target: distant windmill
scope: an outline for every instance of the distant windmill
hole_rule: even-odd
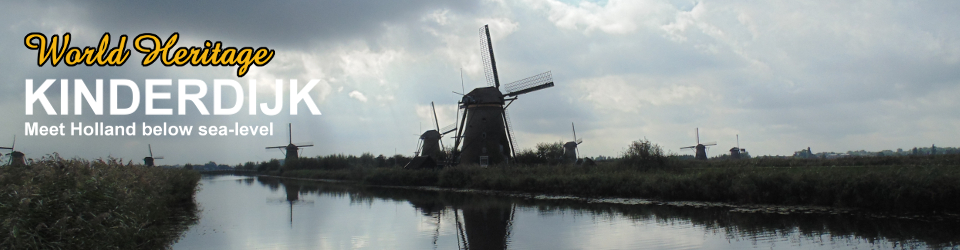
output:
[[[747,151],[746,150],[740,147],[739,144],[739,137],[737,133],[737,147],[731,148],[730,150],[730,154],[733,159],[740,159],[741,157],[741,153],[745,153]]]
[[[579,154],[578,149],[578,145],[582,143],[582,139],[576,137],[575,127],[572,122],[571,125],[573,132],[573,141],[566,142],[563,146],[564,148],[564,162],[577,162]]]
[[[500,83],[488,27],[484,25],[480,30],[481,50],[488,87],[477,88],[464,95],[459,103],[459,108],[465,110],[460,122],[455,141],[453,159],[462,163],[476,163],[482,166],[496,164],[510,160],[515,153],[516,147],[516,140],[510,129],[511,123],[506,109],[519,95],[555,86],[550,71],[539,74],[505,85],[506,95],[500,91]]]
[[[9,160],[7,164],[13,166],[21,166],[26,165],[25,162],[24,156],[25,156],[22,152],[16,151],[15,148],[16,137],[14,134],[14,138],[13,143],[11,147],[0,147],[0,149],[4,149],[9,150],[12,152],[8,154],[9,156]]]
[[[442,137],[445,135],[457,130],[454,124],[441,129],[437,120],[436,110],[433,102],[431,102],[431,107],[433,111],[434,121],[437,130],[429,130],[424,132],[420,137],[420,145],[417,150],[418,154],[417,156],[430,156],[437,160],[444,159],[447,157],[440,157],[446,154],[443,151]]]
[[[159,159],[163,159],[163,157],[162,156],[158,157],[154,157],[152,151],[152,147],[149,143],[148,145],[149,157],[145,157],[144,160],[144,165],[150,167],[155,166],[154,161],[154,160]]]
[[[696,131],[697,141],[697,145],[693,146],[683,147],[679,149],[695,149],[695,158],[701,160],[707,160],[706,149],[707,146],[713,146],[717,144],[714,142],[709,143],[705,144],[700,144],[699,137],[699,132],[697,127]]]
[[[301,143],[301,145],[296,145],[292,143],[292,123],[288,123],[289,144],[285,146],[266,147],[266,149],[280,149],[283,154],[284,152],[285,158],[285,162],[290,162],[299,159],[299,149],[305,147],[309,147],[313,146],[312,143]]]

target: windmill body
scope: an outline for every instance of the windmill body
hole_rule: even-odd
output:
[[[430,156],[439,159],[439,157],[442,153],[439,142],[442,136],[437,130],[429,130],[425,132],[420,136],[421,146],[419,152],[420,156]]]
[[[573,123],[571,123],[573,134],[573,141],[566,142],[563,146],[564,150],[563,158],[564,162],[572,163],[576,163],[579,159],[578,154],[578,145],[584,141],[576,137],[575,127]]]
[[[462,138],[461,161],[482,164],[481,160],[486,158],[487,164],[497,164],[510,158],[512,146],[508,138],[505,125],[503,107],[505,103],[502,93],[495,87],[476,88],[464,96],[460,102],[465,111]]]
[[[154,158],[152,157],[146,157],[142,160],[144,160],[144,165],[150,167],[155,166]]]
[[[459,107],[465,110],[461,118],[454,148],[454,159],[460,163],[478,164],[482,166],[493,165],[509,161],[514,154],[516,143],[510,129],[510,122],[506,109],[519,95],[555,86],[549,71],[505,85],[506,95],[500,89],[500,82],[488,28],[486,25],[480,29],[481,53],[485,68],[485,75],[489,86],[474,89],[462,97]]]
[[[563,157],[565,162],[574,162],[578,159],[577,152],[576,153],[578,144],[574,141],[571,141],[567,142],[563,145],[564,151]]]

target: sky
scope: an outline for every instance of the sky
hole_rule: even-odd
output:
[[[570,124],[575,122],[582,156],[619,156],[630,142],[646,138],[671,153],[692,154],[679,148],[696,144],[698,127],[701,142],[717,142],[707,154],[716,156],[739,144],[753,155],[787,155],[810,146],[813,152],[886,149],[960,146],[960,101],[960,1],[621,1],[493,0],[471,1],[358,1],[308,1],[287,3],[166,1],[159,3],[116,1],[3,1],[0,10],[0,118],[0,145],[7,146],[16,138],[16,149],[35,159],[56,152],[62,157],[143,159],[150,144],[160,164],[204,163],[210,161],[227,164],[283,158],[280,151],[263,148],[287,144],[286,123],[293,123],[293,142],[311,142],[317,146],[303,149],[302,156],[338,154],[413,155],[421,132],[434,127],[430,103],[435,102],[440,128],[455,122],[459,92],[485,86],[478,28],[489,25],[501,82],[510,82],[551,70],[556,87],[521,95],[508,109],[519,148],[532,148],[539,144],[573,140]],[[299,115],[290,115],[288,106],[278,115],[248,115],[246,103],[238,115],[202,115],[190,105],[185,115],[146,116],[142,97],[139,110],[130,115],[96,115],[86,106],[82,115],[46,115],[38,102],[33,115],[25,115],[25,80],[81,79],[92,89],[95,79],[130,79],[144,89],[145,79],[200,79],[212,89],[213,79],[233,79],[246,88],[248,80],[258,81],[258,101],[272,103],[275,79],[319,82],[310,94],[322,115],[311,115],[301,103]],[[179,33],[178,47],[201,46],[206,39],[234,47],[267,47],[276,51],[274,59],[263,67],[252,67],[245,77],[236,77],[236,67],[185,67],[140,66],[143,55],[133,50],[127,63],[117,67],[37,65],[37,51],[26,48],[23,37],[32,32],[72,35],[71,46],[95,46],[106,31],[115,37],[153,33],[165,40],[170,34]],[[182,125],[274,125],[274,136],[176,137],[148,137],[24,136],[24,122],[46,125],[75,122],[123,125],[138,123]],[[45,93],[54,107],[61,107],[57,84]],[[166,87],[173,99],[157,103],[159,107],[176,108],[176,87]],[[212,92],[201,99],[212,110]]]

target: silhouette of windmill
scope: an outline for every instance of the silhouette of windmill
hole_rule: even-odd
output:
[[[731,154],[730,154],[733,159],[739,159],[741,158],[741,154],[746,152],[746,150],[740,147],[739,142],[739,136],[737,133],[737,147],[731,148],[730,151]]]
[[[20,166],[25,165],[25,161],[24,157],[25,155],[21,152],[15,150],[15,147],[16,137],[14,134],[14,137],[13,142],[11,147],[0,147],[0,149],[4,149],[9,150],[12,152],[8,154],[9,156],[9,160],[7,164],[13,166]]]
[[[464,95],[459,103],[459,108],[465,110],[458,129],[454,147],[453,158],[458,163],[475,163],[484,166],[507,162],[515,155],[516,145],[516,140],[510,129],[511,123],[506,109],[519,95],[555,86],[550,71],[539,74],[505,85],[506,95],[500,91],[500,83],[488,27],[484,25],[480,30],[481,50],[488,87],[477,88]]]
[[[280,146],[266,147],[266,149],[275,149],[273,148],[279,149],[285,156],[285,162],[289,162],[294,161],[299,159],[299,152],[300,148],[313,146],[313,143],[301,143],[301,145],[296,145],[292,143],[292,123],[288,123],[289,144],[285,146]]]
[[[570,123],[573,131],[573,141],[566,142],[563,146],[564,148],[564,161],[573,163],[577,162],[579,154],[578,149],[578,145],[582,143],[582,139],[577,138],[576,135],[574,123]]]
[[[683,147],[679,149],[695,149],[695,158],[701,160],[707,160],[706,149],[706,147],[716,145],[716,142],[712,142],[705,144],[700,144],[698,127],[696,130],[697,141],[697,145],[693,146]]]
[[[433,116],[436,129],[425,131],[420,137],[420,145],[417,150],[418,154],[417,156],[430,156],[437,160],[447,158],[445,157],[440,157],[446,155],[443,151],[443,143],[441,139],[445,135],[457,130],[455,124],[445,127],[442,130],[439,126],[435,107],[433,102],[431,102],[431,107],[433,112]]]
[[[454,123],[440,130],[435,108],[433,101],[431,102],[431,106],[433,113],[433,119],[436,129],[427,130],[422,134],[420,135],[418,148],[413,159],[402,168],[407,169],[434,168],[440,166],[448,165],[449,160],[446,154],[443,150],[442,137],[445,135],[457,130]]]
[[[158,157],[154,157],[152,151],[152,147],[149,143],[148,145],[149,157],[145,157],[144,160],[144,165],[150,167],[155,166],[154,161],[154,160],[159,159],[163,159],[163,157],[162,156]]]

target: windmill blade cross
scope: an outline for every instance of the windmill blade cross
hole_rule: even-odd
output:
[[[718,144],[715,142],[711,142],[703,144],[705,146],[714,146]]]
[[[697,146],[690,146],[686,147],[682,147],[679,149],[692,149],[696,147]]]
[[[509,92],[504,96],[515,96],[547,88],[554,86],[551,70],[546,72],[542,73],[529,77],[513,82],[509,84],[505,87],[506,92]]]
[[[583,141],[582,139],[577,139],[576,142],[577,145],[581,144]]]
[[[153,157],[153,159],[164,159],[164,157],[162,156],[158,156],[160,157]]]
[[[275,146],[271,147],[266,147],[266,149],[281,149],[287,147],[285,146]]]
[[[315,144],[312,142],[300,142],[296,143],[292,143],[296,146],[299,147],[305,147],[312,146]]]

